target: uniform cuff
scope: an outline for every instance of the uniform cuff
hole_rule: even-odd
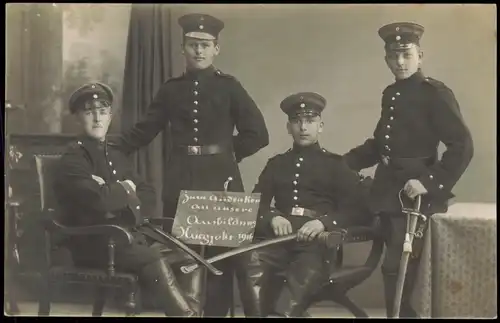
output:
[[[337,228],[339,228],[338,222],[331,216],[326,214],[317,219],[322,222],[325,228],[325,231],[332,231]]]
[[[454,194],[451,193],[451,188],[446,186],[446,184],[441,182],[435,175],[431,173],[426,173],[428,174],[423,175],[418,179],[426,189],[429,195],[441,199],[449,199],[454,197]]]

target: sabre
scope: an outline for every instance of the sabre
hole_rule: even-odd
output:
[[[406,274],[409,258],[412,252],[412,247],[414,236],[421,238],[423,234],[420,228],[416,234],[415,232],[418,220],[421,219],[425,222],[428,219],[420,212],[421,200],[421,195],[417,196],[415,200],[415,205],[413,209],[403,207],[403,203],[401,198],[402,190],[399,193],[400,202],[402,207],[402,212],[407,214],[407,226],[401,259],[397,278],[396,293],[394,301],[393,314],[393,318],[399,318],[400,313],[400,309]]]
[[[212,265],[198,254],[191,249],[183,243],[151,225],[150,223],[143,224],[148,227],[157,233],[173,243],[183,251],[200,263],[210,271],[213,275],[219,276],[223,274],[223,272],[219,270]]]
[[[211,258],[204,260],[210,264],[216,262],[244,253],[268,246],[293,240],[297,239],[297,233],[289,235],[280,237],[270,240],[264,241],[254,244],[249,245],[244,247],[237,248],[227,252],[222,253]],[[323,232],[318,235],[316,239],[320,242],[325,244],[327,248],[331,248],[341,243],[344,239],[345,235],[348,232],[345,230],[338,230],[340,231],[327,232]],[[192,272],[198,268],[200,264],[196,264],[186,265],[181,267],[181,272],[188,274]]]

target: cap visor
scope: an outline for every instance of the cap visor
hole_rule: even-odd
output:
[[[297,113],[293,113],[289,116],[292,118],[313,118],[321,115],[317,112],[295,112]]]
[[[214,40],[217,38],[212,35],[208,33],[202,32],[188,32],[190,33],[186,33],[185,36],[191,38],[205,40]]]
[[[386,48],[392,51],[405,51],[414,47],[416,47],[416,44],[412,43],[393,43],[386,47]]]

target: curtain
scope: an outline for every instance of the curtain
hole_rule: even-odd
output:
[[[129,129],[145,114],[150,103],[161,85],[171,77],[172,73],[171,14],[170,9],[165,5],[160,4],[148,5],[143,4],[137,5],[132,4],[126,55],[123,89],[121,121],[123,130]],[[155,215],[160,217],[162,213],[161,197],[163,169],[166,162],[168,146],[168,130],[163,132],[149,145],[139,150],[134,156],[135,165],[138,174],[154,185],[157,191],[158,208]]]
[[[52,133],[60,133],[61,125],[61,112],[62,106],[60,96],[62,77],[63,56],[62,47],[62,10],[58,5],[46,4],[8,4],[6,12],[7,19],[6,28],[6,98],[15,106],[21,106],[25,108],[25,115],[21,114],[22,120],[13,115],[9,122],[7,131],[11,132]]]

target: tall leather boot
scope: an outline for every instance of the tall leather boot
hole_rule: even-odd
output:
[[[260,312],[259,293],[259,289],[258,282],[262,275],[262,270],[256,252],[243,254],[233,259],[236,278],[237,280],[240,297],[245,317],[262,317]]]
[[[181,288],[184,292],[185,296],[191,307],[195,312],[195,316],[202,317],[203,313],[202,303],[205,291],[204,289],[203,278],[204,271],[199,269],[198,269],[189,274],[185,274],[181,272],[177,276],[179,284]]]
[[[224,276],[214,276],[204,270],[198,269],[189,274],[179,273],[178,278],[179,284],[184,292],[187,300],[195,312],[194,316],[203,317],[226,317],[229,307],[228,301],[233,294],[230,288],[233,285],[228,280],[233,278],[228,269],[218,264],[218,268],[224,272]]]
[[[248,294],[252,293],[251,304],[243,305],[246,317],[257,317],[264,318],[276,314],[276,309],[278,300],[283,288],[283,283],[282,278],[277,275],[274,271],[269,268],[259,268],[260,270],[252,277],[251,286],[247,286],[246,292],[240,291],[240,293]],[[248,296],[247,302],[251,299]],[[242,303],[244,298],[242,294]],[[247,310],[244,306],[250,308]]]
[[[173,272],[169,265],[164,258],[144,267],[141,272],[140,276],[146,285],[148,291],[152,292],[156,301],[160,302],[161,306],[164,310],[167,316],[180,317],[191,317],[196,315],[196,312],[191,308],[177,282]]]
[[[311,298],[321,285],[323,276],[320,271],[321,270],[311,268],[305,272],[305,277],[297,277],[297,274],[293,274],[287,275],[287,281],[291,293],[290,308],[285,315],[288,317],[307,317],[307,313],[306,311],[310,305]]]
[[[383,275],[384,291],[386,311],[387,318],[393,318],[394,304],[395,297],[397,284],[397,274],[388,273],[384,273]]]
[[[274,313],[278,299],[281,293],[283,285],[282,279],[276,275],[274,270],[260,261],[258,251],[252,253],[244,254],[234,259],[236,264],[235,271],[241,300],[245,317],[258,317],[262,318]]]
[[[285,283],[282,276],[278,275],[277,276],[275,272],[267,271],[262,273],[263,274],[259,282],[259,297],[260,311],[261,317],[267,317],[270,315],[276,315],[280,316],[284,313],[278,313],[277,310],[278,305],[278,301],[285,286]]]
[[[219,277],[208,273],[206,277],[206,285],[203,287],[206,288],[203,310],[203,317],[225,317],[228,315],[232,300],[234,296],[234,291],[233,280],[234,274],[231,259],[227,259],[226,261],[222,261],[217,264],[219,269],[225,273]]]

